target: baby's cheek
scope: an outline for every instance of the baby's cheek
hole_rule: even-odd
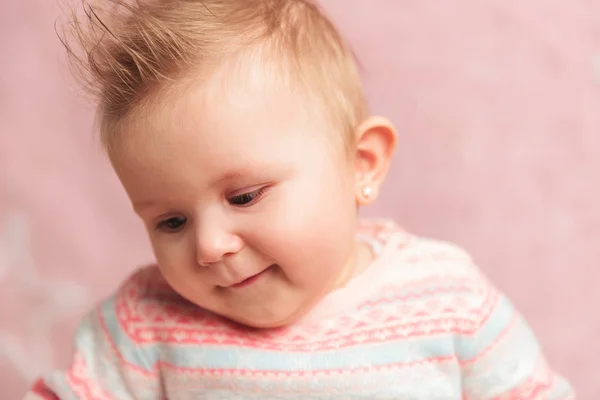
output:
[[[164,237],[156,236],[151,238],[154,254],[159,268],[163,274],[182,274],[187,272],[191,269],[196,267],[194,247],[189,245],[189,240],[185,236],[176,238],[174,237]]]

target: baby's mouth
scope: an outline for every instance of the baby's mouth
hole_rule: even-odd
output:
[[[228,288],[233,289],[239,289],[247,287],[255,283],[262,277],[276,266],[276,264],[273,264],[264,270],[241,281],[228,287]]]

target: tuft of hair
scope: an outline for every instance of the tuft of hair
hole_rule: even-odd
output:
[[[307,0],[102,0],[103,6],[82,0],[81,9],[71,9],[70,21],[58,35],[66,49],[74,75],[98,105],[101,141],[105,149],[110,152],[120,123],[137,110],[150,103],[156,94],[168,92],[178,87],[185,78],[202,69],[218,68],[219,63],[233,55],[258,47],[268,51],[282,73],[287,73],[293,84],[306,91],[330,117],[336,129],[345,136],[345,144],[351,146],[354,129],[366,115],[366,104],[356,61],[352,52],[334,25],[314,2]]]

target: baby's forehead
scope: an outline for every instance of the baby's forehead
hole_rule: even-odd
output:
[[[323,136],[331,134],[327,119],[311,109],[310,103],[305,100],[304,96],[285,90],[266,79],[257,84],[246,81],[235,82],[223,80],[212,79],[191,85],[177,93],[173,92],[156,99],[155,103],[132,117],[131,129],[123,134],[169,146],[183,140],[195,140],[199,146],[215,149],[224,147],[228,144],[246,143],[249,145],[256,141],[266,140],[274,144],[286,138],[302,135],[306,140],[315,135]]]
[[[233,118],[245,119],[248,124],[262,123],[261,119],[299,124],[328,125],[327,115],[321,107],[317,107],[312,93],[291,82],[290,78],[273,68],[260,68],[260,64],[247,62],[240,65],[225,65],[210,75],[189,78],[166,93],[163,97],[157,99],[156,106],[149,110],[151,114],[163,114],[161,118],[177,118],[182,122],[189,120],[196,120],[200,123],[211,122],[215,123],[224,122]]]
[[[113,160],[115,167],[130,177],[129,182],[141,182],[147,179],[176,182],[175,186],[182,187],[214,177],[227,176],[229,182],[235,181],[235,175],[240,177],[240,184],[245,184],[248,178],[265,178],[266,172],[294,168],[299,171],[319,160],[334,159],[334,143],[330,138],[330,133],[312,119],[304,117],[295,106],[279,98],[274,102],[257,99],[253,101],[241,101],[237,104],[213,103],[205,106],[203,96],[198,94],[200,100],[193,98],[168,112],[164,109],[158,115],[150,116],[156,122],[140,124],[141,129],[132,132],[129,139],[124,141],[120,155]]]
[[[221,63],[212,71],[197,71],[183,78],[155,94],[154,98],[132,115],[133,129],[125,134],[136,138],[134,147],[139,146],[139,140],[161,143],[161,146],[174,146],[182,140],[195,141],[198,146],[220,151],[241,143],[249,146],[266,141],[265,146],[275,147],[283,138],[308,139],[314,136],[328,140],[322,144],[336,149],[345,144],[340,138],[342,133],[335,131],[335,127],[328,113],[318,106],[313,94],[294,84],[289,72],[279,70],[275,63],[266,63],[254,55],[229,59]]]

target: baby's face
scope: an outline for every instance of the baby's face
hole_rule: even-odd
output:
[[[344,283],[354,268],[356,208],[355,170],[352,162],[337,143],[329,127],[319,118],[309,117],[297,96],[277,91],[272,83],[264,82],[244,85],[234,93],[224,91],[220,83],[204,84],[146,121],[147,131],[130,132],[112,161],[137,213],[146,225],[160,270],[172,287],[184,297],[208,310],[249,326],[270,327],[285,325],[303,315],[327,292]]]

